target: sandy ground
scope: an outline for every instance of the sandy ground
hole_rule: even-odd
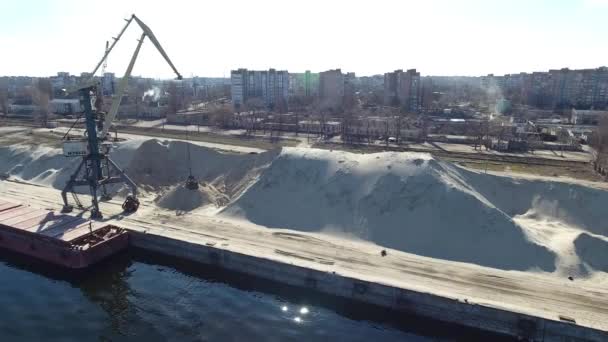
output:
[[[188,125],[178,125],[166,124],[163,126],[164,118],[159,120],[147,121],[138,121],[132,125],[136,127],[159,128],[163,128],[171,130],[179,130],[193,132],[201,132],[218,134],[229,135],[241,135],[245,134],[245,130],[241,129],[228,130],[213,128],[208,126]]]
[[[579,152],[569,151],[563,151],[537,150],[532,153],[531,152],[525,153],[506,153],[490,150],[486,151],[485,149],[481,150],[475,150],[473,145],[442,143],[438,142],[433,144],[432,148],[453,152],[474,153],[478,153],[496,155],[503,155],[523,157],[529,157],[553,159],[559,160],[580,161],[587,162],[592,159],[591,153],[584,151]]]
[[[462,168],[423,153],[395,152],[363,154],[298,147],[252,154],[240,149],[226,151],[181,141],[145,139],[127,136],[128,140],[116,144],[111,156],[133,179],[144,193],[154,197],[155,204],[160,208],[172,210],[181,215],[200,210],[210,215],[245,221],[259,226],[318,233],[366,241],[397,250],[424,256],[502,269],[551,274],[561,278],[592,279],[606,274],[608,268],[589,256],[601,252],[608,239],[608,214],[601,208],[608,198],[605,184],[564,179],[558,181],[540,177],[513,177],[507,174],[487,174]],[[34,146],[18,143],[0,148],[0,172],[25,181],[61,189],[80,159],[63,157],[60,149],[40,144]],[[196,192],[187,191],[183,185],[190,172],[201,185]]]
[[[596,316],[608,315],[608,213],[604,208],[608,198],[606,184],[563,178],[559,179],[474,171],[437,159],[426,153],[394,152],[363,154],[299,147],[253,153],[246,149],[223,146],[219,149],[203,144],[189,144],[182,141],[146,139],[126,136],[129,140],[115,144],[111,157],[140,185],[143,205],[139,212],[128,217],[117,216],[121,198],[101,205],[106,215],[129,227],[229,245],[241,250],[291,262],[295,259],[302,263],[419,290],[427,288],[450,297],[463,298],[491,305],[521,307],[555,319],[557,313],[574,317],[595,326],[603,326]],[[44,144],[27,144],[28,136],[15,130],[0,136],[0,173],[10,173],[11,179],[0,182],[0,197],[57,209],[61,204],[57,189],[61,189],[79,160],[62,157],[60,149]],[[190,171],[200,184],[197,191],[185,189],[183,184]],[[388,250],[390,258],[377,257],[382,249]],[[189,150],[191,163],[186,162]]]
[[[555,320],[561,315],[574,318],[578,324],[608,331],[608,287],[604,281],[570,281],[545,274],[516,271],[507,271],[470,264],[424,257],[389,249],[386,257],[379,256],[382,247],[363,241],[343,238],[325,234],[300,232],[292,230],[265,228],[246,222],[219,217],[213,217],[196,211],[177,216],[173,211],[159,209],[151,197],[143,200],[141,209],[135,214],[125,217],[119,215],[121,200],[113,200],[102,205],[107,219],[118,225],[128,228],[247,254],[348,276],[428,293],[433,293],[460,301],[511,310]],[[3,180],[0,184],[0,196],[8,200],[21,201],[27,200],[30,205],[51,209],[59,209],[59,192],[51,188]]]
[[[257,148],[242,146],[212,143],[208,142],[191,140],[190,143],[195,145],[202,146],[212,149],[214,149],[231,152],[244,153],[257,153],[264,152],[265,150]],[[148,140],[152,137],[134,134],[124,133],[119,133],[119,138],[131,140]],[[66,133],[69,129],[66,127],[59,127],[52,129],[36,129],[37,132],[45,132],[52,131],[58,133]],[[84,133],[83,129],[75,128],[71,130],[70,134],[79,135]],[[167,138],[163,137],[158,139],[169,141],[186,141],[186,139],[177,139]]]

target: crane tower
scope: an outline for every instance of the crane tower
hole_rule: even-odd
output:
[[[112,147],[108,132],[117,114],[120,103],[127,87],[129,78],[141,47],[146,37],[150,40],[173,70],[179,81],[182,77],[175,67],[149,27],[133,14],[130,18],[124,20],[127,22],[110,46],[106,45],[106,50],[102,58],[91,73],[91,78],[70,91],[79,93],[84,109],[86,135],[84,139],[68,140],[64,141],[64,155],[70,157],[82,157],[82,160],[76,170],[71,176],[62,192],[63,212],[69,212],[73,210],[73,206],[68,203],[67,194],[71,193],[77,206],[83,208],[74,190],[75,187],[88,186],[92,199],[91,218],[102,219],[102,214],[99,208],[99,196],[103,199],[109,199],[108,186],[112,184],[125,183],[131,191],[122,206],[124,212],[129,213],[137,211],[139,204],[136,185],[120,167],[110,158],[109,153]],[[143,31],[125,73],[120,82],[117,90],[113,96],[111,110],[106,114],[100,112],[98,107],[94,112],[92,104],[92,99],[99,85],[95,80],[94,76],[100,67],[104,70],[108,56],[127,28],[134,20]]]

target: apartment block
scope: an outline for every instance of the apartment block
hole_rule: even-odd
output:
[[[418,112],[420,108],[421,89],[420,73],[415,70],[417,69],[410,69],[405,72],[402,69],[392,72],[384,74],[384,101],[386,105],[398,107],[411,112]]]
[[[274,69],[270,69],[267,71],[256,71],[244,69],[231,70],[231,84],[232,102],[235,107],[240,107],[246,104],[248,100],[256,98],[261,99],[268,109],[273,109],[282,107],[286,110],[287,103],[289,95],[289,73],[286,71],[278,71]]]

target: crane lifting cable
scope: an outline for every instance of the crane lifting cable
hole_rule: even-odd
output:
[[[186,126],[186,142],[187,158],[187,162],[189,171],[189,175],[186,180],[185,187],[190,190],[196,190],[200,187],[199,186],[198,182],[192,173],[191,154],[190,148],[191,146],[189,135],[189,126]]]

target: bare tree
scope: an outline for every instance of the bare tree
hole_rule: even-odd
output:
[[[247,131],[250,135],[251,133],[255,134],[256,130],[259,112],[265,108],[265,103],[263,99],[259,97],[253,97],[246,100],[244,106],[250,113],[249,120],[250,124]],[[272,131],[271,134],[272,136]]]
[[[41,78],[37,80],[34,90],[33,88],[33,102],[38,106],[36,113],[36,119],[43,127],[47,127],[50,103],[52,91],[52,86],[50,80],[46,78]]]
[[[371,128],[370,129],[371,121],[369,117],[367,117],[366,120],[366,129],[367,143],[370,144],[372,143]]]
[[[473,137],[474,150],[481,150],[482,144],[483,146],[484,137],[487,133],[487,121],[483,121],[475,122],[467,121],[465,124],[465,131],[467,136]]]
[[[318,107],[320,122],[320,132],[322,137],[326,136],[328,132],[327,122],[329,114],[334,113],[335,109],[334,104],[328,99],[324,99],[319,102]]]
[[[355,97],[354,92],[347,92],[343,99],[343,110],[341,114],[341,131],[343,143],[347,143],[351,142],[352,138],[351,134],[353,129],[354,114],[357,110],[357,100]]]
[[[280,96],[278,97],[277,98],[275,108],[274,108],[276,112],[281,113],[287,113],[288,109],[288,105],[287,100]]]
[[[226,104],[215,105],[210,111],[211,117],[210,122],[214,125],[221,128],[228,128],[233,120],[233,112],[231,106]]]
[[[591,144],[595,151],[594,166],[595,170],[605,176],[608,171],[608,118],[603,117],[600,121],[599,125],[592,139]]]
[[[170,82],[168,86],[167,92],[168,94],[168,113],[173,115],[177,113],[180,108],[180,101],[178,91],[175,82]]]
[[[299,133],[299,122],[300,114],[304,113],[307,107],[313,102],[311,97],[296,95],[289,98],[289,105],[290,109],[294,112],[295,116],[295,135],[297,136]]]
[[[404,122],[404,118],[406,114],[406,112],[404,108],[397,113],[395,128],[395,137],[396,143],[398,146],[401,142],[401,135],[402,127]]]
[[[135,105],[135,116],[139,119],[140,114],[141,110],[141,106],[146,87],[145,84],[141,83],[142,82],[138,82],[134,84],[129,86],[129,96],[132,100]]]

